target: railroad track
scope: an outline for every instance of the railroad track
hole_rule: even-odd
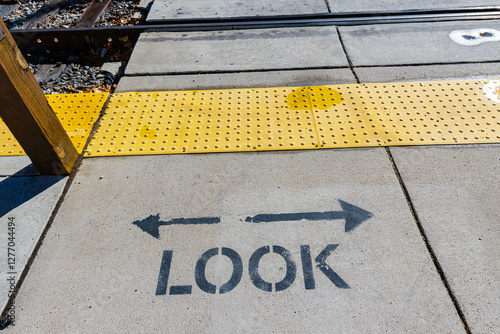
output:
[[[336,14],[332,13],[326,14],[266,17],[254,17],[231,19],[207,20],[184,20],[176,21],[172,20],[134,26],[94,27],[89,26],[66,29],[19,29],[10,31],[21,49],[37,46],[50,49],[59,48],[78,49],[84,49],[90,46],[97,46],[115,39],[127,37],[135,41],[141,33],[147,30],[180,31],[233,29],[251,29],[266,28],[333,25],[341,26],[401,23],[432,22],[463,20],[485,20],[500,19],[500,7],[472,7],[453,10],[446,9],[434,10],[412,10],[396,12],[375,12]]]
[[[500,7],[473,7],[457,9],[412,10],[389,12],[358,12],[337,14],[331,13],[307,15],[253,17],[213,19],[179,20],[168,20],[149,23],[144,20],[138,25],[102,27],[95,26],[111,4],[111,0],[92,1],[82,15],[74,28],[41,29],[31,28],[37,26],[49,17],[57,14],[63,4],[69,0],[51,0],[44,6],[24,25],[30,29],[12,29],[11,33],[19,47],[25,55],[40,54],[49,54],[52,62],[65,62],[72,55],[77,54],[84,55],[89,53],[98,54],[104,54],[110,50],[122,50],[125,44],[128,49],[118,61],[125,62],[140,34],[146,31],[195,31],[241,29],[249,29],[331,25],[342,26],[405,23],[500,19]],[[46,65],[54,68],[46,68],[47,79],[62,70],[54,65]],[[100,91],[109,91],[113,88],[108,86]],[[110,61],[102,56],[103,60]]]

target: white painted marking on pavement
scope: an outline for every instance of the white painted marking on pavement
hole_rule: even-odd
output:
[[[460,30],[456,30],[449,33],[449,38],[458,44],[465,46],[476,46],[488,42],[493,42],[500,41],[500,31],[493,29],[483,28],[485,29]]]
[[[498,103],[500,103],[500,80],[489,80],[483,87],[483,92],[487,98]]]

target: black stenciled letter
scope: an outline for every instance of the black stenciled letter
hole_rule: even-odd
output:
[[[344,289],[350,289],[350,286],[327,264],[325,262],[328,257],[339,245],[337,244],[328,244],[323,250],[315,259],[316,265],[333,283],[336,287]]]
[[[249,273],[252,283],[258,288],[264,291],[268,292],[272,292],[272,283],[264,281],[260,275],[258,269],[261,257],[271,252],[269,246],[263,246],[255,251],[252,255],[249,262]],[[275,284],[275,288],[277,292],[282,291],[286,289],[293,284],[296,277],[296,266],[294,262],[291,257],[290,252],[286,249],[280,246],[273,246],[273,253],[280,255],[285,260],[287,269],[286,274],[282,281]]]
[[[250,258],[249,263],[249,275],[252,282],[256,287],[264,291],[268,292],[272,292],[272,284],[263,280],[260,275],[258,271],[259,262],[263,255],[270,253],[269,246],[263,246],[255,251]]]
[[[229,281],[220,287],[220,294],[228,292],[234,289],[238,285],[241,280],[243,272],[243,265],[242,260],[238,253],[232,249],[222,247],[222,255],[229,257],[232,262],[233,266],[233,272],[231,277]]]
[[[206,274],[205,272],[207,263],[209,259],[218,254],[218,248],[214,248],[204,252],[197,262],[195,270],[195,279],[199,288],[206,293],[215,294],[217,290],[217,287],[206,279]],[[226,293],[234,289],[238,285],[241,280],[243,272],[243,266],[241,258],[237,252],[229,248],[222,247],[222,255],[227,256],[232,261],[233,267],[232,275],[228,282],[221,285],[219,292],[221,294]]]
[[[169,276],[172,259],[172,255],[173,251],[171,250],[165,250],[163,253],[160,270],[158,280],[156,292],[156,295],[165,295],[166,293]]]
[[[163,252],[163,253],[160,271],[157,284],[156,295],[166,295],[166,293],[169,277],[172,260],[173,252],[172,250],[167,250]],[[171,286],[169,293],[170,295],[174,295],[191,294],[192,289],[191,285],[182,285],[178,286]]]
[[[276,292],[282,291],[286,289],[294,283],[296,276],[296,265],[292,260],[290,252],[286,249],[280,246],[273,246],[273,253],[278,254],[282,256],[286,263],[287,271],[286,269],[286,274],[282,281],[276,283]]]
[[[306,290],[310,290],[315,289],[315,281],[313,271],[311,255],[309,245],[302,245],[300,246],[301,250],[301,258],[303,270],[305,288]]]

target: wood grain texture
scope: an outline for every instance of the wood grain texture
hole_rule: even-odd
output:
[[[36,29],[40,26],[44,24],[47,20],[54,16],[59,12],[60,8],[68,4],[70,0],[50,0],[45,4],[23,25],[22,29]]]
[[[65,63],[60,65],[61,66],[57,66],[53,64],[43,64],[40,68],[36,74],[35,72],[35,78],[39,83],[43,81],[44,81],[48,82],[51,78],[55,80],[59,79],[66,67]]]
[[[49,105],[46,98],[34,77],[26,61],[17,47],[12,37],[8,32],[4,22],[0,18],[0,25],[7,31],[7,35],[0,43],[0,116],[7,125],[41,175],[68,175],[73,168],[78,156],[77,152],[57,117]]]
[[[81,16],[76,25],[76,27],[93,27],[107,10],[111,4],[112,0],[93,0],[89,5],[85,11]]]

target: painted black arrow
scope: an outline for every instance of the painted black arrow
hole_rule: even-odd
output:
[[[350,232],[367,220],[374,216],[372,213],[338,199],[343,211],[310,212],[304,213],[267,214],[260,214],[253,217],[247,217],[245,221],[248,222],[259,223],[263,223],[283,221],[290,221],[309,220],[313,221],[326,220],[345,220],[345,232]]]
[[[142,220],[132,222],[140,228],[145,232],[158,239],[160,238],[159,229],[160,226],[175,225],[186,225],[209,224],[215,224],[220,223],[220,217],[189,218],[180,218],[174,219],[167,221],[159,221],[159,214],[155,215],[152,215]]]
[[[350,232],[367,220],[374,216],[373,214],[367,211],[340,200],[339,201],[343,211],[311,212],[303,213],[267,214],[260,214],[253,217],[247,217],[245,222],[262,223],[285,221],[290,221],[309,220],[313,221],[324,220],[345,220],[345,231]],[[134,221],[133,224],[137,225],[143,231],[158,239],[160,238],[159,227],[171,225],[191,225],[216,224],[221,222],[220,217],[186,218],[178,218],[167,221],[160,221],[159,214],[152,215],[142,220]]]

